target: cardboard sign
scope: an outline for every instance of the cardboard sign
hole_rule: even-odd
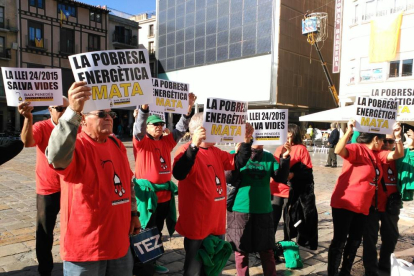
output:
[[[8,106],[18,106],[21,102],[30,101],[32,106],[44,106],[63,105],[61,69],[23,68],[19,68],[1,67],[6,97]]]
[[[140,104],[148,104],[153,102],[153,90],[147,50],[130,49],[132,50],[116,50],[92,52],[74,55],[69,57],[70,64],[76,81],[86,81],[88,85],[92,88],[92,94],[91,99],[85,103],[84,112],[113,108],[118,108],[132,106],[136,106]]]
[[[247,121],[247,114],[248,104],[247,102],[215,98],[207,98],[204,108],[203,121],[203,125],[206,129],[206,138],[205,142],[216,143],[224,143],[228,142],[235,143],[244,141],[245,133],[245,124]]]
[[[397,117],[398,103],[393,100],[387,99],[379,99],[364,97],[358,97],[355,104],[356,108],[356,114],[355,118],[356,122],[355,130],[362,132],[365,132],[381,134],[393,134],[393,125]]]
[[[183,114],[187,115],[189,103],[188,99],[189,89],[189,84],[176,82],[155,78],[152,79],[153,89],[153,94],[155,101],[155,105],[158,107],[162,107],[164,112]]]
[[[253,138],[253,145],[280,145],[284,144],[287,140],[288,113],[288,109],[262,109],[258,110],[248,110],[248,122],[252,125],[254,129]]]

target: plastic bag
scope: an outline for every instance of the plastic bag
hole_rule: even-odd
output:
[[[414,276],[414,265],[411,263],[401,259],[397,259],[394,254],[391,254],[391,276]]]

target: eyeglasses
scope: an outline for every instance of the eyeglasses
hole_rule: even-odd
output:
[[[117,117],[117,116],[116,112],[110,111],[100,111],[97,113],[84,113],[84,115],[93,115],[97,116],[102,119],[107,117],[108,114],[112,119],[113,119]]]
[[[63,112],[68,108],[64,106],[53,106],[55,107],[50,107],[56,110],[58,112]]]
[[[159,126],[163,126],[166,124],[164,123],[152,123],[154,124],[150,124],[157,127]]]
[[[394,144],[395,140],[393,139],[384,139],[383,142],[386,143],[390,144]]]

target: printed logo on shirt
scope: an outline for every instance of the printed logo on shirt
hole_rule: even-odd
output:
[[[214,179],[216,186],[216,192],[219,194],[217,195],[222,195],[223,191],[222,185],[220,180],[215,171],[214,167],[211,165],[207,165],[207,168],[212,170],[214,174]],[[218,198],[222,198],[220,197],[217,198],[215,198],[215,201],[222,200]]]
[[[167,172],[168,166],[164,158],[162,157],[160,149],[156,148],[155,147],[156,152],[157,150],[159,154],[160,165],[161,171],[160,169],[159,174],[168,174],[170,173],[169,169]]]
[[[122,197],[126,192],[119,177],[116,173],[114,168],[112,160],[106,160],[102,161],[101,159],[101,165],[105,170],[105,165],[106,163],[110,163],[114,172],[113,178],[114,190],[115,194],[116,194],[120,197]],[[111,204],[113,205],[117,205],[122,203],[114,204],[114,202]]]
[[[266,171],[264,170],[264,166],[260,164],[250,163],[252,164],[248,164],[248,165],[245,172],[249,175],[250,178],[259,180],[264,178],[266,174]]]
[[[395,175],[392,169],[391,168],[390,166],[387,171],[387,177],[389,181],[394,182],[395,182],[396,178],[395,179]],[[388,184],[386,185],[396,185],[394,184],[386,183]]]
[[[370,183],[370,185],[377,186],[380,174],[380,172],[378,168],[375,168],[375,174],[376,174],[373,180],[373,183]]]

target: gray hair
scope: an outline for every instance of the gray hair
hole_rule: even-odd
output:
[[[69,102],[69,101],[67,97],[66,96],[62,96],[62,98],[67,100],[68,104]],[[52,106],[48,106],[51,107],[56,106],[54,105],[50,105]],[[64,100],[63,103],[64,105]]]
[[[203,120],[203,112],[201,112],[193,115],[189,124],[189,131],[192,136],[194,132],[197,127],[202,126]]]
[[[337,126],[337,124],[333,122],[333,124],[332,122],[330,126],[332,127],[330,128],[336,128]]]

